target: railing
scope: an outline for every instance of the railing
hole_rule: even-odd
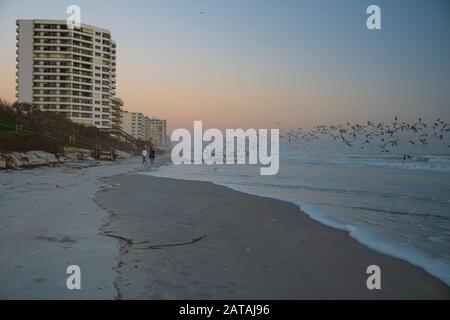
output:
[[[139,141],[133,136],[127,133],[121,129],[113,128],[109,129],[105,128],[102,128],[98,130],[103,133],[112,134],[116,135],[121,136],[127,141],[133,143],[134,145],[138,145],[139,143]]]

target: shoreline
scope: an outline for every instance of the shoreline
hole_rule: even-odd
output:
[[[111,231],[132,241],[127,243],[121,240],[121,252],[118,284],[122,298],[141,299],[153,298],[194,299],[415,299],[450,299],[450,289],[445,283],[410,263],[374,250],[352,238],[346,231],[338,230],[314,220],[296,205],[285,201],[252,195],[208,182],[154,177],[137,173],[106,178],[118,187],[96,195],[96,201],[115,213]],[[382,268],[382,290],[367,290],[366,285],[366,267],[376,263]],[[202,239],[192,244],[167,248],[142,249],[136,243],[142,241],[153,245],[184,243],[197,239],[204,235]],[[230,266],[218,265],[215,261],[226,260],[231,259]],[[198,270],[196,274],[187,273],[181,265]],[[251,247],[239,248],[239,238],[243,243],[252,243]],[[279,246],[268,245],[264,246],[267,237]],[[171,271],[166,273],[151,267],[155,265]],[[287,269],[287,276],[282,276],[277,268]],[[252,275],[245,271],[259,265]],[[270,216],[269,221],[258,221],[262,216]],[[213,233],[207,232],[205,224],[213,227]],[[244,269],[239,266],[243,260],[248,266]],[[237,200],[232,204],[224,200],[229,198]],[[246,207],[245,203],[251,203],[258,208]],[[246,225],[255,225],[244,227],[236,222],[240,220]],[[295,239],[279,239],[288,235]],[[235,212],[245,206],[240,215]],[[186,198],[187,193],[196,200]],[[188,261],[178,261],[182,256]],[[228,209],[217,209],[223,205]],[[213,255],[214,261],[207,260]]]
[[[445,248],[440,247],[438,242],[435,247],[429,247],[428,250],[423,250],[424,243],[418,240],[410,242],[415,230],[407,230],[411,232],[402,238],[402,232],[395,234],[390,225],[384,225],[384,229],[374,228],[366,223],[359,223],[358,219],[353,220],[355,212],[349,212],[342,208],[366,210],[363,221],[374,221],[371,210],[377,214],[381,212],[390,214],[409,215],[420,215],[406,202],[394,208],[388,204],[383,204],[384,199],[378,199],[369,204],[354,204],[359,201],[357,196],[348,197],[346,201],[334,202],[328,202],[326,196],[316,193],[312,203],[308,203],[305,199],[290,192],[284,192],[283,188],[278,188],[277,182],[273,181],[275,188],[267,188],[270,184],[247,178],[252,171],[244,174],[242,183],[233,176],[227,176],[227,171],[221,172],[217,177],[215,172],[205,167],[205,172],[198,170],[171,168],[169,166],[150,174],[152,176],[179,179],[190,181],[205,181],[237,191],[256,196],[280,200],[294,204],[299,207],[299,210],[317,222],[338,230],[344,230],[349,236],[370,249],[404,261],[420,268],[429,274],[450,286],[450,281]],[[439,213],[435,207],[431,207],[430,220],[422,221],[426,227],[435,223],[434,217],[445,219],[446,211],[443,207]],[[429,230],[427,236],[435,238],[445,237],[445,230]],[[391,237],[384,236],[386,232],[390,232]],[[385,171],[394,170],[386,167]],[[282,180],[280,186],[284,186]],[[287,177],[282,175],[283,180]],[[325,197],[320,200],[319,196]],[[440,200],[431,199],[435,202]],[[422,171],[420,175],[425,175]]]
[[[401,249],[396,248],[394,244],[377,239],[376,235],[364,233],[364,236],[353,234],[356,231],[352,225],[343,225],[328,218],[323,217],[310,212],[310,211],[303,208],[304,205],[292,200],[268,196],[241,190],[220,183],[210,182],[216,185],[224,187],[235,191],[244,193],[253,196],[264,198],[268,198],[292,204],[298,207],[299,213],[307,215],[308,217],[317,222],[333,229],[345,232],[348,236],[355,240],[369,249],[388,256],[405,262],[411,265],[419,268],[426,273],[444,283],[448,287],[450,288],[450,286],[444,279],[433,273],[433,270],[427,270],[427,267],[413,261],[414,259],[410,257]],[[380,249],[379,241],[381,241],[381,245],[384,249]],[[181,180],[192,181],[187,179],[176,179]],[[377,240],[366,240],[369,238],[375,239]],[[414,252],[415,255],[423,253]],[[202,180],[196,180],[198,181],[209,182]],[[423,258],[420,255],[419,258]]]

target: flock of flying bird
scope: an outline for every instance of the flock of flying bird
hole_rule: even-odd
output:
[[[300,128],[295,129],[285,132],[281,137],[286,139],[290,143],[306,143],[319,141],[325,138],[342,143],[351,148],[358,148],[362,150],[366,148],[375,149],[385,153],[390,153],[393,148],[397,147],[402,143],[406,143],[410,145],[421,146],[428,145],[433,139],[447,144],[450,131],[450,124],[438,119],[431,124],[426,123],[419,117],[415,122],[409,123],[400,120],[396,116],[393,122],[387,123],[380,122],[376,123],[369,121],[363,124],[355,123],[351,123],[332,125],[320,125],[308,130]]]

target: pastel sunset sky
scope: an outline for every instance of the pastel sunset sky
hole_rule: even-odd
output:
[[[170,129],[181,127],[191,128],[194,120],[203,120],[206,127],[229,128],[243,127],[266,128],[276,127],[291,128],[350,121],[382,121],[391,119],[396,115],[405,120],[415,119],[420,116],[429,121],[439,117],[450,121],[450,0],[393,0],[389,1],[367,0],[176,0],[124,1],[38,0],[0,0],[0,97],[13,102],[15,95],[15,19],[67,19],[66,7],[71,4],[78,4],[82,11],[82,22],[109,29],[118,47],[118,96],[125,100],[125,109],[167,119]],[[378,4],[382,11],[382,31],[369,31],[366,26],[366,10],[369,4]]]

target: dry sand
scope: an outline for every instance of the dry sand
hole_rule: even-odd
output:
[[[30,170],[8,171],[0,171],[0,299],[113,299],[117,293],[114,283],[116,273],[113,268],[117,263],[116,259],[120,248],[118,241],[104,236],[98,232],[108,214],[96,205],[93,198],[97,190],[109,187],[101,182],[101,178],[141,168],[139,157],[123,161],[113,162],[83,162],[54,167],[43,167]],[[73,264],[81,267],[81,290],[68,290],[66,286],[66,267]]]
[[[413,298],[438,299],[450,299],[450,291],[446,285],[415,266],[372,250],[360,244],[343,231],[336,230],[316,222],[300,211],[297,206],[277,200],[248,195],[206,182],[188,181],[153,177],[136,174],[124,174],[106,179],[116,188],[96,193],[96,202],[111,213],[103,231],[111,235],[125,238],[120,241],[120,253],[116,270],[118,274],[115,284],[118,290],[116,298],[129,299],[353,299],[408,299]],[[368,290],[366,286],[366,267],[374,264],[382,267],[381,290]]]

